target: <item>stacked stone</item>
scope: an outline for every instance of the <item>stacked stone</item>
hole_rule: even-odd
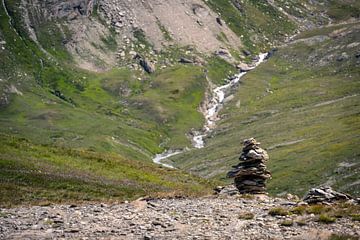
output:
[[[239,158],[241,162],[237,165],[232,167],[235,168],[229,172],[227,176],[234,179],[235,185],[240,193],[248,193],[253,194],[266,193],[266,180],[271,178],[271,174],[266,168],[265,163],[268,161],[269,157],[266,151],[258,146],[261,144],[253,138],[244,140],[243,146],[244,144],[243,150]]]

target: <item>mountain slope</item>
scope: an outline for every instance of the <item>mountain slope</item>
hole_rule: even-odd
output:
[[[323,5],[315,1],[289,4],[284,1],[237,1],[213,0],[165,1],[55,0],[48,1],[2,0],[0,7],[0,130],[4,144],[1,159],[1,182],[8,184],[4,189],[9,197],[30,178],[35,189],[39,187],[37,177],[32,177],[32,171],[41,171],[41,182],[52,181],[53,171],[48,173],[43,169],[62,169],[66,177],[87,175],[95,170],[86,168],[89,163],[78,151],[88,154],[95,154],[94,158],[101,162],[103,154],[117,154],[121,160],[119,165],[127,165],[134,161],[134,169],[141,168],[144,163],[156,177],[163,174],[169,177],[166,181],[155,181],[152,189],[164,189],[168,194],[179,187],[171,185],[177,178],[176,174],[190,183],[179,188],[196,188],[201,181],[180,172],[157,171],[150,161],[154,155],[168,149],[182,149],[191,148],[190,136],[194,130],[201,130],[205,119],[199,109],[212,86],[222,84],[238,71],[235,66],[252,62],[259,52],[264,51],[285,41],[302,29],[307,29],[324,24],[357,18],[359,6],[356,1],[325,1]],[[179,167],[197,172],[197,168],[203,168],[201,174],[211,177],[221,173],[214,171],[209,162],[194,169],[193,165],[203,161],[203,157],[218,151],[212,158],[222,151],[221,145],[226,143],[234,149],[239,147],[218,135],[225,126],[240,132],[236,127],[238,111],[232,111],[237,104],[234,99],[226,112],[232,119],[222,121],[212,141],[224,141],[219,147],[208,142],[213,147],[178,156],[176,163]],[[108,180],[113,175],[120,181],[134,177],[129,169],[112,171],[111,163],[105,170],[92,176],[88,189],[95,189],[96,194],[87,195],[86,199],[110,198],[112,194],[104,192],[92,183],[104,178]],[[51,157],[58,159],[63,153],[66,157],[69,151],[76,151],[75,158],[79,163],[76,173],[70,171],[68,163],[60,161],[56,167]],[[127,197],[148,193],[138,189],[145,186],[141,179],[139,181]],[[329,101],[344,97],[347,102],[356,99],[340,92],[323,99]],[[32,200],[52,198],[52,194],[62,188],[46,185],[50,194]],[[199,194],[207,190],[210,185],[204,184],[188,194]],[[46,167],[37,164],[42,151],[46,154]],[[111,185],[120,199],[126,198],[121,192],[126,191]],[[288,71],[274,67],[265,71],[278,71],[279,78]],[[38,148],[40,153],[27,155],[27,147]],[[271,105],[264,105],[263,110],[273,109],[277,101],[270,101]],[[19,149],[16,142],[25,140],[25,151]],[[24,193],[23,201],[32,202],[31,194]],[[351,94],[357,91],[357,85],[350,82]],[[84,199],[73,195],[70,187],[69,199]],[[353,35],[340,35],[341,42]],[[314,60],[300,57],[298,61],[308,62]],[[285,95],[280,101],[287,101],[291,96]],[[347,64],[341,64],[339,71],[347,68]],[[35,158],[34,165],[29,166],[28,161]],[[64,152],[54,152],[54,148],[61,148]],[[352,64],[349,69],[357,74]],[[285,188],[280,184],[277,192]],[[262,141],[272,141],[269,136]],[[256,135],[252,129],[248,135]],[[312,75],[304,70],[306,77]],[[275,181],[273,190],[279,186]],[[163,188],[167,183],[173,187]],[[117,175],[124,170],[126,175]],[[280,168],[279,174],[283,173],[284,168]],[[299,86],[294,87],[294,95]],[[296,55],[302,53],[298,48]],[[140,169],[139,175],[144,174]]]
[[[206,140],[208,146],[203,149],[172,158],[176,166],[207,177],[223,177],[230,166],[236,164],[241,148],[241,140],[255,136],[269,152],[271,159],[268,165],[274,177],[269,183],[270,191],[274,193],[289,192],[303,193],[310,187],[322,184],[331,184],[343,191],[358,195],[360,190],[358,178],[359,166],[359,153],[356,147],[359,143],[359,110],[360,73],[359,44],[360,31],[358,23],[323,28],[300,35],[292,42],[282,47],[266,62],[244,77],[238,92],[233,92],[233,98],[222,112],[222,120],[218,122],[217,130]]]

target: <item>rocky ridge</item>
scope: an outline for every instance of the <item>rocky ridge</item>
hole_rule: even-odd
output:
[[[316,221],[314,214],[296,215],[283,216],[279,215],[273,216],[269,214],[269,210],[278,207],[287,207],[296,206],[295,202],[279,198],[270,198],[261,194],[254,198],[245,198],[238,194],[231,196],[226,194],[195,199],[139,199],[135,201],[118,204],[105,204],[101,203],[81,205],[64,205],[21,207],[10,209],[0,209],[0,239],[7,239],[90,239],[236,239],[328,239],[331,234],[340,235],[344,234],[356,237],[360,237],[360,225],[348,218],[341,218],[332,224],[325,224]],[[295,222],[290,226],[285,226],[284,221]]]

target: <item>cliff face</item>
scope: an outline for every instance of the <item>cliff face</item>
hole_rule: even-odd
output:
[[[33,17],[39,17],[39,13],[47,18],[64,18],[73,19],[79,16],[89,16],[92,12],[96,3],[96,0],[48,0],[44,1],[32,0],[23,0],[21,3],[25,11],[31,12]]]

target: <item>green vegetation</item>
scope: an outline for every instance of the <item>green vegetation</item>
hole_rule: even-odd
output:
[[[304,215],[304,218],[296,218],[295,223],[301,226],[306,225],[306,221],[308,221],[308,215],[311,214],[317,216],[313,219],[319,222],[328,224],[331,223],[336,222],[336,219],[343,218],[351,219],[353,221],[357,221],[356,218],[360,212],[360,208],[358,205],[349,203],[338,203],[330,206],[318,204],[319,205],[303,205],[290,208],[280,207],[276,207],[269,210],[268,214],[272,216],[281,216],[300,215]],[[279,224],[283,226],[292,226],[295,222],[292,220],[285,220],[279,223]]]
[[[190,146],[189,141],[185,134],[193,127],[199,129],[203,124],[203,117],[197,109],[203,98],[206,86],[206,82],[204,74],[201,68],[191,66],[179,65],[154,74],[152,79],[151,88],[142,94],[134,97],[134,100],[140,104],[137,115],[146,119],[150,119],[162,125],[169,139],[168,146],[172,148],[181,148],[185,146]]]
[[[242,212],[244,213],[240,213],[238,217],[240,219],[246,220],[250,220],[254,218],[256,216],[251,212]]]
[[[290,214],[288,210],[285,208],[279,207],[275,207],[277,208],[273,208],[269,210],[269,215],[274,216],[286,216]]]
[[[225,33],[223,32],[221,32],[218,36],[217,34],[217,39],[223,42],[224,43],[228,43],[229,41]]]
[[[165,40],[168,41],[172,41],[173,39],[171,35],[167,29],[166,30],[165,25],[164,27],[158,19],[157,21],[157,25],[158,23],[159,28],[163,34]]]
[[[310,214],[321,214],[329,212],[332,208],[332,207],[324,205],[318,204],[320,205],[311,205],[310,207],[306,208],[306,212]]]
[[[167,170],[151,163],[151,157],[167,148],[183,148],[191,145],[186,135],[192,128],[201,128],[204,119],[197,109],[203,97],[207,83],[202,67],[178,65],[159,71],[150,76],[140,71],[131,71],[124,68],[114,69],[104,73],[89,72],[76,68],[64,45],[69,33],[66,27],[57,22],[41,22],[35,29],[43,50],[29,38],[24,30],[16,27],[22,26],[16,3],[7,7],[15,9],[10,12],[15,29],[9,23],[9,19],[1,5],[0,10],[0,38],[6,42],[5,49],[1,48],[1,69],[0,73],[2,92],[11,100],[1,104],[0,121],[1,143],[1,155],[0,180],[2,184],[0,204],[6,206],[10,204],[32,203],[37,204],[77,200],[82,201],[132,199],[141,195],[201,195],[209,192],[210,186],[207,182],[178,171]],[[101,39],[110,52],[116,49],[116,43],[113,33]],[[139,43],[148,45],[142,31],[136,34]],[[16,86],[18,94],[5,92],[9,86]],[[179,49],[176,54],[183,54]]]
[[[304,206],[300,205],[302,206],[297,206],[291,209],[290,212],[294,214],[301,215],[302,215],[306,212],[307,206]]]
[[[341,1],[331,0],[328,7],[327,14],[332,18],[337,21],[345,20],[351,17],[352,18],[359,18],[360,16],[360,5],[359,1],[354,0],[350,1]]]
[[[285,221],[281,221],[280,224],[282,226],[284,226],[289,227],[294,225],[294,222],[291,220],[283,220]]]
[[[352,214],[350,215],[353,221],[360,221],[360,214]]]
[[[325,214],[321,214],[318,218],[318,221],[322,223],[328,224],[333,223],[336,221],[336,218],[332,217],[328,216],[330,215]]]
[[[358,236],[346,235],[347,234],[340,235],[336,234],[332,234],[329,239],[330,240],[358,240]]]
[[[114,35],[115,35],[115,31],[112,29],[111,28],[110,35],[106,36],[101,38],[101,41],[104,43],[108,50],[112,51],[116,51],[118,46]]]
[[[142,44],[149,48],[149,47],[153,46],[152,45],[147,39],[145,34],[142,29],[136,29],[133,34],[134,34],[134,36],[137,40],[139,44]]]
[[[306,226],[307,224],[306,220],[304,219],[298,219],[294,222],[299,226]]]
[[[48,204],[52,202],[132,199],[142,195],[162,196],[169,195],[200,195],[209,192],[210,183],[182,172],[164,169],[151,163],[152,156],[167,149],[183,149],[191,146],[187,135],[191,129],[201,129],[204,119],[198,109],[208,85],[206,74],[214,84],[223,84],[225,78],[237,72],[235,67],[220,58],[203,56],[191,46],[172,45],[156,54],[149,54],[153,47],[141,29],[136,29],[134,50],[149,60],[157,60],[157,71],[150,75],[138,70],[130,70],[127,66],[136,62],[125,49],[127,59],[117,64],[124,66],[100,73],[90,72],[77,68],[65,45],[72,37],[66,21],[47,19],[39,13],[33,25],[38,43],[31,40],[22,18],[19,0],[5,1],[10,18],[6,14],[5,8],[0,5],[0,38],[2,42],[0,64],[0,174],[1,190],[0,205],[6,206],[23,203]],[[359,38],[358,30],[354,31],[355,23],[310,32],[300,36],[315,36],[321,33],[331,36],[322,41],[314,43],[302,42],[283,48],[267,63],[247,75],[239,91],[222,113],[224,117],[218,128],[207,140],[207,148],[188,152],[173,159],[180,168],[208,177],[221,178],[226,170],[236,161],[241,139],[254,136],[268,148],[271,158],[269,166],[274,178],[269,184],[271,193],[288,192],[304,193],[308,187],[322,183],[324,179],[334,180],[336,187],[355,194],[359,193],[357,178],[359,151],[357,147],[360,142],[355,136],[359,135],[359,72],[354,55],[355,46],[348,45]],[[243,1],[209,0],[209,4],[242,40],[245,48],[255,53],[267,49],[273,42],[280,41],[295,31],[295,24],[266,2],[247,0]],[[329,11],[334,19],[344,19],[346,14],[356,17],[357,4],[349,7],[332,0]],[[101,42],[92,44],[104,52],[114,52],[118,48],[115,31],[109,28],[110,34],[102,37]],[[176,62],[182,57],[207,59],[203,66],[183,65]],[[312,212],[333,217],[350,216],[341,212],[326,212],[314,209],[296,209],[294,213]],[[164,26],[159,25],[166,41],[172,41],[171,36]],[[352,32],[345,31],[336,38],[330,35],[341,27]],[[217,37],[226,43],[227,39],[223,32]],[[230,51],[239,60],[238,48]],[[92,15],[101,21],[96,8]]]
[[[331,206],[318,204],[316,205],[297,206],[290,209],[289,210],[290,213],[298,215],[310,214],[314,214],[318,216],[323,220],[318,220],[325,222],[330,219],[331,220],[339,218],[348,218],[353,220],[354,221],[358,221],[357,218],[360,212],[360,208],[358,205],[347,203],[339,203]]]
[[[72,59],[71,55],[68,52],[63,42],[68,42],[72,34],[65,34],[62,28],[67,28],[65,27],[60,27],[60,24],[56,24],[52,22],[44,21],[36,27],[35,31],[37,32],[37,38],[42,47],[55,58],[61,61],[65,61],[70,62]]]
[[[215,56],[212,56],[208,61],[207,67],[209,79],[214,83],[219,85],[224,84],[225,80],[227,80],[227,77],[232,76],[236,73],[236,68],[232,65],[227,62],[223,59],[219,57]]]
[[[340,34],[335,38],[328,38],[320,42],[301,42],[284,47],[278,50],[272,58],[244,77],[238,91],[221,112],[223,119],[218,122],[218,128],[206,140],[207,144],[205,148],[172,157],[171,160],[179,167],[206,177],[215,177],[223,179],[230,167],[238,162],[238,157],[243,139],[254,137],[267,149],[270,156],[268,167],[272,173],[273,178],[269,181],[268,188],[272,194],[284,192],[289,192],[301,195],[305,193],[309,188],[323,183],[330,179],[336,189],[356,195],[360,194],[357,172],[360,167],[359,163],[360,151],[356,146],[360,143],[358,136],[360,132],[359,106],[360,96],[360,73],[355,55],[355,47],[351,43],[359,39],[360,31],[353,25],[338,26],[345,34]],[[345,46],[341,50],[335,46]]]
[[[100,201],[119,201],[127,199],[133,199],[145,195],[154,197],[177,196],[194,196],[206,194],[211,191],[212,183],[176,170],[165,169],[143,161],[130,160],[117,154],[104,154],[82,149],[72,149],[60,147],[54,147],[47,145],[36,145],[23,138],[16,138],[1,134],[0,139],[1,146],[0,153],[0,189],[1,193],[0,200],[1,207],[22,204],[43,204],[47,202]]]
[[[291,34],[295,30],[296,26],[284,15],[278,11],[268,3],[265,1],[259,1],[251,0],[239,1],[235,0],[231,1],[227,0],[210,0],[205,2],[217,13],[224,19],[227,24],[241,39],[246,48],[255,52],[269,47],[269,42],[283,39],[287,34]],[[280,20],[282,24],[278,24]]]

